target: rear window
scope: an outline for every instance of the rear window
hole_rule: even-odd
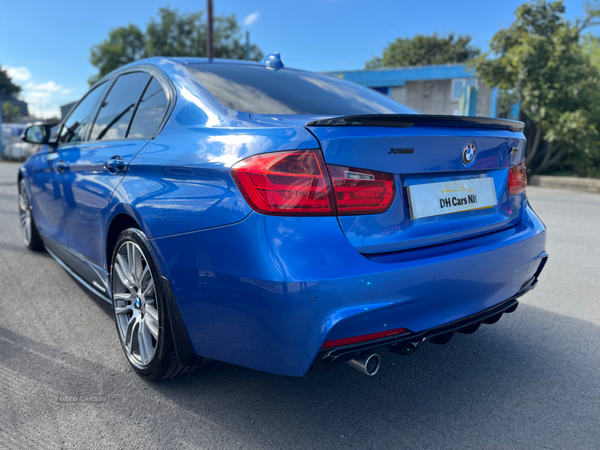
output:
[[[326,75],[287,69],[274,70],[259,66],[236,64],[203,63],[186,66],[210,93],[225,106],[234,110],[258,114],[295,114],[328,115],[382,114],[414,114],[415,111],[376,91]]]

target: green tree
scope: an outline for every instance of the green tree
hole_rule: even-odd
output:
[[[8,75],[7,71],[0,66],[0,93],[10,96],[15,96],[20,93],[21,87],[13,83],[11,79]]]
[[[199,11],[194,13],[179,13],[176,9],[164,8],[159,9],[159,20],[151,19],[146,30],[146,52],[147,56],[205,56],[206,40],[206,28],[203,18],[203,11]]]
[[[446,37],[440,36],[436,32],[433,36],[417,35],[413,39],[400,38],[388,45],[384,50],[382,57],[376,57],[366,63],[366,69],[373,69],[387,67],[461,63],[471,59],[479,55],[480,50],[470,45],[472,37],[459,35],[452,33]]]
[[[589,57],[591,63],[594,67],[600,71],[600,39],[593,35],[588,34],[588,35],[583,36],[583,50],[585,54]]]
[[[121,66],[146,57],[161,56],[193,56],[202,57],[206,56],[206,24],[203,18],[203,11],[191,13],[181,13],[177,9],[165,8],[160,8],[157,19],[151,18],[144,32],[134,25],[112,29],[107,39],[100,44],[92,47],[90,62],[100,70],[98,74],[90,78],[90,84]],[[214,50],[216,58],[245,59],[245,45],[242,40],[242,34],[235,15],[229,16],[215,16],[213,25],[214,39]],[[260,60],[263,55],[259,48],[255,45],[251,45],[250,52],[250,60]]]
[[[598,175],[600,115],[600,78],[598,70],[591,62],[590,57],[583,49],[581,33],[596,23],[597,10],[589,3],[583,20],[570,21],[565,18],[565,7],[562,1],[549,2],[541,0],[535,3],[525,3],[517,9],[515,22],[508,28],[499,31],[492,39],[489,52],[476,59],[474,65],[478,74],[489,86],[497,86],[520,102],[521,118],[528,123],[527,164],[535,172],[571,171],[584,175]]]
[[[99,45],[92,47],[90,60],[92,64],[99,69],[99,73],[93,76],[88,80],[92,84],[105,75],[119,67],[143,58],[146,56],[146,50],[145,37],[141,30],[135,25],[130,24],[126,27],[120,27],[112,29],[109,33],[109,37]]]
[[[236,17],[234,14],[230,16],[220,16],[215,18],[214,29],[214,49],[216,57],[221,58],[243,60],[245,57],[245,43],[242,42],[241,35],[241,31],[237,23]],[[259,61],[264,55],[257,45],[250,44],[249,60]]]
[[[8,123],[13,122],[17,119],[21,117],[20,111],[19,107],[8,102],[2,103],[2,121]]]

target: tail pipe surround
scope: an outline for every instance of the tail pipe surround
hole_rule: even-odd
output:
[[[377,354],[373,353],[369,351],[363,351],[355,356],[354,358],[345,362],[349,365],[362,373],[366,374],[368,376],[373,376],[377,374],[380,366],[381,361],[381,357]]]

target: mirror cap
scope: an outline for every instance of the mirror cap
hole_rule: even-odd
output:
[[[50,141],[51,137],[51,129],[57,124],[53,123],[46,123],[42,124],[31,125],[26,128],[21,136],[21,140],[28,143],[39,145],[43,145],[52,144]],[[29,139],[28,136],[31,132],[36,139]],[[41,139],[37,139],[38,133],[41,134]]]

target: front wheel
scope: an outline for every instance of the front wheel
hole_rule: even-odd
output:
[[[35,251],[40,251],[44,249],[43,243],[32,215],[31,204],[24,179],[21,179],[19,183],[19,216],[23,242],[28,249]]]
[[[174,347],[164,293],[162,287],[159,267],[153,252],[144,233],[137,229],[131,227],[120,234],[113,253],[111,267],[111,288],[113,305],[117,330],[123,350],[134,370],[142,377],[153,380],[167,379],[188,372],[193,368],[183,365],[178,361]]]

